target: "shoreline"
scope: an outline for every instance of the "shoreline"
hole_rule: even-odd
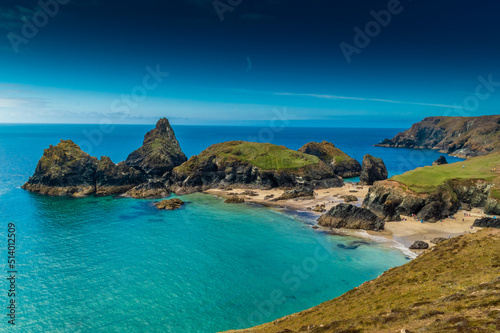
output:
[[[313,198],[298,198],[275,201],[271,201],[285,192],[284,190],[276,189],[265,190],[253,189],[254,195],[242,195],[247,189],[240,188],[224,189],[210,189],[203,192],[204,193],[227,199],[235,194],[239,197],[244,199],[245,203],[256,204],[266,207],[279,210],[286,214],[298,216],[305,214],[310,216],[310,222],[314,221],[311,228],[335,235],[342,235],[375,240],[379,243],[385,243],[390,247],[398,249],[406,255],[414,258],[426,250],[410,250],[409,246],[418,240],[424,241],[429,244],[429,249],[436,245],[430,242],[434,238],[452,238],[468,233],[474,233],[482,229],[477,227],[470,229],[475,219],[487,216],[481,208],[474,208],[470,211],[459,210],[455,215],[455,219],[447,218],[435,223],[422,223],[409,216],[401,216],[402,221],[385,222],[385,231],[373,231],[357,229],[335,229],[322,227],[317,224],[317,220],[324,212],[313,211],[315,205],[324,205],[325,212],[331,208],[345,201],[339,196],[346,195],[355,195],[359,200],[350,203],[360,207],[371,186],[363,185],[357,185],[353,183],[345,183],[344,187],[321,189],[315,190],[316,194]],[[309,225],[310,223],[302,221]]]

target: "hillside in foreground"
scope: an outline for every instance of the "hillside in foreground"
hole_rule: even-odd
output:
[[[386,139],[375,146],[388,147],[421,148],[439,149],[442,152],[460,157],[467,157],[484,155],[500,150],[500,115],[490,115],[492,116],[470,117],[428,117],[421,121],[412,125],[410,129],[398,134],[392,139]]]
[[[484,229],[478,233],[465,235],[447,240],[405,265],[388,270],[376,279],[365,283],[341,296],[312,308],[253,328],[239,331],[250,333],[320,332],[353,333],[369,332],[378,333],[398,333],[405,329],[410,332],[500,332],[500,230],[492,229]]]

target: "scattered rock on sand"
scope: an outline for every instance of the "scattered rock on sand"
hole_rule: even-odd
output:
[[[258,196],[258,195],[255,191],[247,190],[243,192],[239,195],[254,196]]]
[[[274,198],[274,194],[270,194],[272,195],[268,195],[264,197],[264,200],[268,200]]]
[[[154,204],[158,209],[163,210],[161,209],[168,210],[174,210],[180,208],[184,203],[183,201],[177,198],[172,198],[174,199],[163,200]]]
[[[409,248],[409,249],[420,250],[427,249],[429,248],[429,244],[423,241],[415,241]]]
[[[244,203],[245,201],[244,199],[236,196],[230,196],[232,197],[228,197],[224,202],[226,203],[235,204]]]
[[[302,188],[294,189],[287,191],[286,191],[279,197],[275,199],[272,200],[274,201],[285,200],[299,198],[310,198],[314,197],[314,190],[310,188],[304,187]]]
[[[478,220],[477,218],[473,224],[474,227],[479,227],[496,228],[500,228],[500,219],[496,218],[484,217],[479,219]]]
[[[356,196],[352,195],[344,195],[340,197],[343,198],[345,203],[350,202],[357,202],[358,200],[358,198]]]
[[[320,212],[321,213],[326,211],[325,206],[324,204],[318,204],[313,208],[311,209],[316,212]]]

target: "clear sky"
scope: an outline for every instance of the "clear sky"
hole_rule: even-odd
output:
[[[339,1],[325,0],[178,0],[174,1],[136,0],[107,1],[103,0],[3,0],[0,5],[0,123],[153,123],[160,117],[168,117],[173,124],[261,125],[284,113],[293,126],[342,126],[405,127],[430,115],[472,115],[499,114],[500,98],[500,2],[488,0],[465,1],[407,0],[396,1],[362,0]]]

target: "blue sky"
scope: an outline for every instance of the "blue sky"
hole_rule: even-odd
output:
[[[269,122],[278,110],[286,110],[292,126],[332,126],[403,127],[432,115],[455,115],[472,116],[498,113],[500,100],[500,73],[500,30],[496,18],[500,5],[490,1],[402,1],[396,4],[386,1],[353,0],[348,3],[322,0],[303,1],[293,0],[233,1],[234,7],[223,1],[218,13],[212,0],[185,0],[168,3],[153,0],[133,1],[62,1],[55,8],[53,0],[42,0],[48,7],[45,21],[38,1],[17,1],[5,0],[0,6],[0,123],[98,123],[102,121],[117,123],[153,123],[160,117],[167,117],[175,124],[258,125]],[[382,17],[392,8],[391,21],[372,33],[368,45],[356,44],[356,27],[366,33],[366,26],[375,21],[374,13]],[[36,36],[26,36],[26,24],[38,20]],[[341,49],[342,42],[358,49],[347,58]]]

